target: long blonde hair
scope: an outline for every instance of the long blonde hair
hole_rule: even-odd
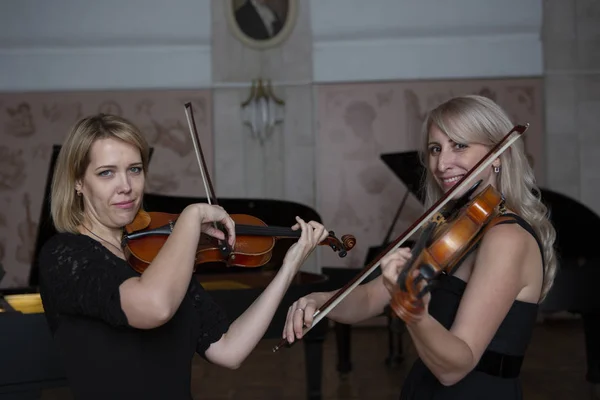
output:
[[[76,182],[82,179],[90,162],[90,149],[97,140],[107,138],[113,138],[121,140],[134,146],[140,150],[144,173],[147,173],[149,158],[149,146],[139,129],[126,119],[113,115],[99,114],[93,116],[89,116],[81,119],[74,124],[61,148],[57,159],[52,183],[50,205],[53,222],[58,232],[66,232],[77,233],[77,228],[83,220],[84,216],[83,202],[81,197],[76,194]]]
[[[437,201],[443,194],[433,177],[426,161],[428,134],[432,125],[436,126],[452,140],[461,143],[479,143],[490,147],[498,143],[514,126],[510,119],[501,107],[489,98],[475,95],[467,95],[450,99],[429,112],[422,127],[423,143],[424,147],[421,158],[426,170],[425,185],[425,203],[428,208]],[[506,198],[506,207],[512,210],[530,224],[540,239],[543,248],[544,268],[544,280],[540,300],[544,299],[552,285],[556,274],[557,263],[554,247],[556,232],[548,217],[548,210],[539,197],[540,192],[526,154],[523,140],[519,139],[500,155],[501,168],[497,178],[498,189]]]

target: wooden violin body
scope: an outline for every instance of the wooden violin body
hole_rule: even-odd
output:
[[[223,252],[218,240],[206,235],[202,235],[198,244],[195,260],[195,267],[203,263],[222,262],[230,266],[253,268],[263,266],[271,260],[273,250],[278,238],[300,238],[301,231],[283,227],[271,227],[258,218],[245,214],[230,214],[235,223],[236,241],[235,247],[228,253]],[[174,226],[179,215],[159,212],[150,212],[140,211],[132,223],[126,226],[122,242],[122,246],[128,262],[137,272],[142,273],[154,259],[167,240]],[[357,240],[351,235],[344,235],[340,240],[336,238],[334,233],[330,232],[328,237],[319,245],[328,245],[342,257],[355,246]]]
[[[502,213],[504,200],[500,194],[493,186],[489,185],[463,208],[454,211],[455,215],[449,220],[436,216],[423,231],[412,251],[414,257],[407,265],[399,276],[397,290],[392,297],[390,307],[405,321],[414,320],[424,309],[423,297],[430,289],[433,280],[442,272],[451,273],[453,269],[477,242],[492,219]]]

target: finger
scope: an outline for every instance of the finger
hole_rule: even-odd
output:
[[[398,253],[400,253],[409,257],[412,255],[412,252],[410,248],[408,247],[403,247],[398,249]]]
[[[391,264],[387,264],[386,266],[382,268],[382,275],[384,279],[392,283],[395,283],[399,274],[397,268],[394,268]]]
[[[398,259],[399,255],[396,251],[392,251],[381,258],[381,263],[382,267],[384,267],[391,263],[394,260]]]
[[[235,222],[228,214],[226,218],[221,222],[225,225],[225,227],[228,233],[228,241],[230,245],[230,246],[234,247],[235,245],[236,239]]]
[[[294,311],[297,307],[297,302],[294,302],[290,308],[288,312],[288,322],[286,325],[286,337],[288,342],[291,343],[295,340],[294,327]]]
[[[311,327],[314,319],[314,315],[316,311],[316,309],[314,305],[308,304],[304,309],[304,325],[309,328]]]
[[[328,233],[323,225],[319,223],[314,221],[310,221],[308,224],[314,228],[313,236],[315,239],[316,243],[321,243],[327,237]]]
[[[292,230],[296,230],[300,229],[300,225],[298,223],[294,224],[291,228]]]
[[[294,332],[296,336],[298,339],[302,338],[304,325],[305,311],[304,309],[300,307],[296,307],[296,308],[293,312],[292,319],[293,317],[294,325]]]
[[[401,261],[405,262],[407,260],[412,256],[410,252],[407,252],[399,250],[394,250],[382,258],[382,263],[388,263],[394,261]]]
[[[300,217],[296,217],[296,219],[301,228],[302,232],[301,233],[300,241],[306,242],[308,239],[308,232],[310,228],[308,224],[301,218]]]
[[[287,311],[287,313],[285,322],[282,334],[282,338],[286,339],[289,337],[288,333],[290,329],[289,330],[290,325],[294,322],[291,320],[292,308],[293,310],[292,306],[290,306]]]
[[[203,228],[202,229],[204,233],[208,235],[216,238],[221,240],[225,239],[225,235],[224,234],[221,230],[217,229],[213,226],[210,224],[203,224]]]

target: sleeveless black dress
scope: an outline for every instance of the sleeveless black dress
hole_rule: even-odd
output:
[[[448,400],[452,399],[469,400],[473,399],[504,400],[517,400],[523,398],[519,373],[521,364],[532,335],[538,311],[538,304],[515,300],[495,334],[476,368],[456,384],[449,386],[442,385],[421,360],[417,359],[406,377],[400,398],[402,400]],[[429,307],[429,313],[445,327],[449,330],[454,320],[467,283],[453,275],[441,274],[438,283],[432,291]],[[533,235],[541,249],[541,243],[530,225],[520,217],[514,214],[507,214],[513,218],[500,223],[517,223]]]

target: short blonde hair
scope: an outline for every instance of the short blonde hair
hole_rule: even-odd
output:
[[[144,173],[147,173],[149,160],[149,146],[139,129],[129,121],[121,117],[107,114],[98,114],[80,119],[74,124],[62,146],[57,158],[52,182],[50,203],[52,219],[57,231],[77,233],[77,227],[82,223],[84,215],[83,202],[82,198],[76,194],[76,182],[82,179],[90,162],[90,150],[93,144],[99,139],[112,138],[118,139],[130,144],[139,149],[142,160]]]
[[[427,161],[429,131],[433,124],[452,140],[458,143],[477,143],[491,147],[497,144],[514,126],[509,117],[501,107],[489,98],[475,95],[467,95],[450,99],[429,112],[422,127],[423,143],[422,161],[426,168],[425,196],[427,208],[435,203],[443,194],[429,169]],[[557,266],[554,244],[556,237],[556,232],[549,219],[547,208],[542,202],[539,196],[540,191],[536,184],[534,174],[525,151],[523,139],[519,139],[500,155],[501,168],[498,174],[498,190],[505,196],[507,208],[512,209],[530,224],[539,237],[543,248],[544,268],[545,273],[541,299],[545,298],[553,283]]]

